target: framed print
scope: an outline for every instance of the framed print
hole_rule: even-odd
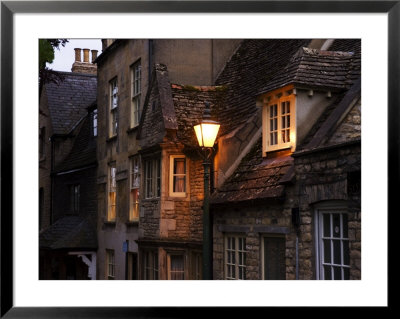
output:
[[[278,315],[287,310],[341,311],[343,307],[377,307],[385,311],[391,309],[389,295],[389,219],[399,184],[399,41],[400,2],[392,1],[1,1],[1,317],[10,318],[107,318],[163,318],[188,317],[193,313],[223,315],[239,313],[247,316],[257,311]],[[103,48],[75,48],[72,71],[59,72],[70,86],[63,91],[42,85],[38,62],[41,40],[62,40],[52,46],[61,49],[63,39],[96,39]],[[49,189],[42,186],[36,158],[43,167],[50,157]],[[51,197],[49,224],[42,220],[47,196]],[[40,97],[43,86],[47,95],[44,103]],[[55,153],[67,160],[57,162]],[[214,127],[209,141],[207,128]],[[180,60],[175,67],[172,55]],[[61,87],[55,78],[48,81]],[[343,280],[338,284],[326,279]],[[41,125],[51,118],[51,124]]]

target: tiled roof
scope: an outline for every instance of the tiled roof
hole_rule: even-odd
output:
[[[92,133],[91,116],[87,115],[83,122],[78,134],[74,142],[74,144],[70,152],[62,162],[55,168],[55,172],[59,172],[84,167],[92,164],[96,164],[96,139]]]
[[[284,186],[281,180],[289,171],[293,164],[293,158],[290,156],[284,156],[273,158],[262,158],[262,140],[261,137],[252,149],[243,159],[236,170],[232,175],[211,197],[211,204],[231,203],[264,199],[280,199],[284,194]]]
[[[282,73],[282,71],[287,65],[292,57],[301,47],[306,46],[311,41],[304,39],[250,39],[244,40],[228,62],[216,81],[216,85],[226,86],[227,89],[225,99],[224,106],[219,113],[219,121],[224,125],[221,125],[221,135],[231,132],[250,117],[257,112],[256,101],[256,97],[261,89],[268,83]]]
[[[94,75],[66,72],[57,72],[61,74],[64,80],[57,83],[47,83],[45,89],[48,100],[48,106],[54,134],[68,134],[70,131],[79,120],[87,114],[87,107],[96,100],[97,90],[97,77]]]
[[[180,142],[189,146],[194,146],[198,144],[193,127],[201,121],[206,102],[210,102],[211,113],[214,118],[217,118],[216,114],[221,104],[221,98],[224,93],[224,88],[213,86],[185,86],[173,84],[171,86],[176,117],[178,126],[177,135]]]
[[[89,219],[84,219],[77,216],[67,216],[58,220],[39,235],[39,246],[43,249],[97,249],[97,234],[95,225],[91,223]]]
[[[353,59],[353,53],[349,52],[325,51],[315,49],[311,49],[303,47],[293,57],[286,67],[272,79],[268,83],[259,93],[264,93],[279,88],[283,87],[289,84],[295,84],[299,86],[314,88],[325,88],[339,90],[347,89],[352,83],[355,77],[359,76],[359,68],[356,68]]]

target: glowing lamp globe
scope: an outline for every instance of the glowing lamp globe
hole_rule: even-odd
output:
[[[218,122],[210,120],[211,117],[210,112],[209,103],[205,102],[206,107],[203,115],[203,119],[200,124],[194,126],[195,133],[200,147],[206,147],[210,148],[213,147],[220,127],[220,125]]]

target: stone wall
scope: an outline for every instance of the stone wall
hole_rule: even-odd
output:
[[[331,150],[326,150],[295,158],[296,186],[299,196],[297,198],[301,216],[300,235],[300,279],[315,279],[316,274],[315,263],[315,245],[313,235],[315,230],[314,226],[315,212],[318,203],[339,203],[347,207],[348,215],[348,219],[351,269],[350,274],[350,279],[361,279],[361,192],[360,185],[361,181],[357,179],[361,170],[361,147],[359,143],[356,144]]]

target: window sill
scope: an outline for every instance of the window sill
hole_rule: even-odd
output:
[[[139,222],[139,219],[135,220],[127,221],[126,224],[128,227],[131,226],[138,226]]]
[[[107,138],[106,140],[107,144],[109,142],[115,141],[117,139],[117,135],[114,135],[114,136]]]
[[[139,125],[135,125],[137,126],[128,129],[127,132],[129,134],[130,134],[137,131],[139,127]]]
[[[106,226],[115,227],[116,225],[116,221],[104,221],[104,225]]]
[[[273,158],[282,156],[286,156],[292,154],[292,146],[288,146],[290,147],[285,147],[280,149],[269,151],[266,152],[264,156],[265,156],[268,158]]]

